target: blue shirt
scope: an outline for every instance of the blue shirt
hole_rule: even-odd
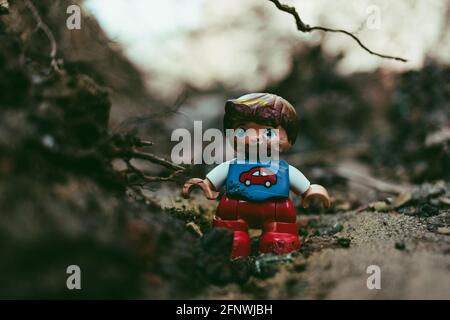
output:
[[[245,161],[236,159],[230,162],[228,173],[226,180],[226,194],[231,197],[240,198],[252,201],[264,201],[273,198],[285,198],[289,196],[290,183],[289,182],[289,166],[284,160],[265,162],[267,163]]]

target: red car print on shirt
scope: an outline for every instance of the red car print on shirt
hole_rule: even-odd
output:
[[[261,167],[255,167],[246,172],[241,173],[239,177],[239,181],[247,186],[256,185],[263,185],[267,188],[269,188],[277,182],[277,176],[271,171],[265,168]]]

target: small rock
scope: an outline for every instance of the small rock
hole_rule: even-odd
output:
[[[401,250],[401,251],[405,250],[406,246],[404,242],[402,241],[398,242],[395,243],[395,247],[397,250]]]
[[[270,253],[268,254],[262,254],[257,257],[256,258],[254,263],[253,272],[252,272],[255,277],[263,279],[271,277],[278,271],[280,263],[289,262],[293,261],[291,254],[281,255],[277,255]]]
[[[351,240],[347,238],[338,238],[337,241],[338,244],[342,247],[346,248],[350,247]]]
[[[342,224],[338,223],[337,223],[333,225],[333,232],[336,233],[342,231],[344,227],[343,226]]]
[[[51,149],[55,148],[56,144],[55,139],[50,135],[44,135],[41,140],[42,143],[46,148]]]

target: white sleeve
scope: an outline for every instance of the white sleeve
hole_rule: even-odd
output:
[[[290,165],[289,166],[289,176],[290,188],[295,192],[303,194],[303,193],[307,191],[310,186],[310,183],[308,179],[296,168]]]
[[[226,161],[217,166],[206,175],[206,179],[207,177],[211,182],[217,191],[222,187],[226,180],[228,174],[229,168],[229,162],[231,161]]]

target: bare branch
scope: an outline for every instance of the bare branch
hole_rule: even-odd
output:
[[[48,26],[48,25],[44,23],[37,9],[34,5],[30,0],[25,0],[24,5],[29,9],[33,16],[37,24],[36,28],[42,30],[50,41],[51,49],[50,55],[51,61],[51,65],[52,67],[55,71],[60,72],[60,69],[58,64],[56,54],[57,56],[57,46],[55,38],[52,32]]]
[[[363,172],[358,171],[354,168],[342,165],[343,166],[338,166],[335,170],[336,174],[350,181],[363,185],[381,192],[400,194],[404,193],[411,192],[412,188],[410,185],[402,185],[396,184],[381,180],[377,178],[371,176]]]
[[[113,130],[115,132],[121,129],[126,126],[139,126],[157,118],[168,116],[170,114],[180,114],[190,119],[189,116],[179,110],[188,98],[189,90],[184,90],[176,99],[172,107],[163,104],[158,106],[165,111],[158,113],[153,113],[145,114],[133,117],[126,119],[117,125]]]
[[[299,31],[307,33],[317,30],[327,32],[340,33],[345,34],[354,39],[359,45],[361,47],[366,51],[373,55],[383,58],[397,60],[395,61],[407,62],[407,59],[399,57],[381,54],[373,51],[361,42],[358,37],[357,37],[352,33],[348,31],[340,29],[336,29],[319,26],[315,26],[311,27],[303,22],[295,8],[282,3],[278,0],[268,0],[273,3],[274,3],[277,8],[282,11],[288,13],[294,17],[296,22],[297,28]]]
[[[147,153],[136,150],[120,150],[116,152],[115,151],[114,156],[121,158],[125,158],[129,159],[131,158],[147,160],[154,163],[158,164],[170,169],[178,171],[179,170],[185,170],[185,168],[184,167],[173,163],[160,157],[150,153]]]
[[[186,170],[182,169],[184,170],[179,170],[175,171],[168,176],[167,177],[151,176],[150,176],[143,174],[142,177],[146,182],[156,182],[173,181],[175,177],[176,176],[184,172]]]
[[[185,170],[185,168],[175,171],[168,176],[167,177],[153,176],[149,176],[133,165],[130,160],[125,160],[128,169],[124,170],[122,173],[126,174],[127,173],[132,172],[136,174],[143,180],[146,182],[156,182],[173,181],[176,175],[183,173]]]
[[[141,139],[139,142],[140,146],[152,146],[155,144],[152,141],[146,140]]]

